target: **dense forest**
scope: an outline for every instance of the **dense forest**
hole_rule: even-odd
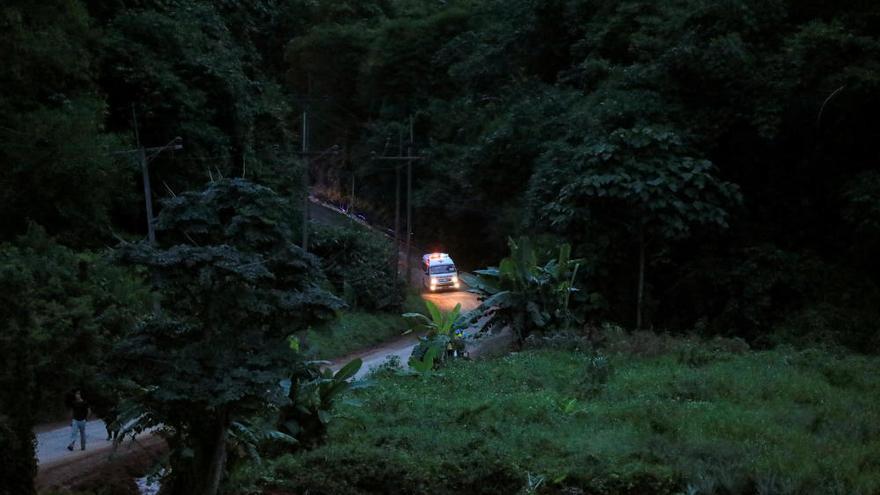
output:
[[[303,197],[308,194],[360,214],[381,230],[395,225],[395,209],[411,207],[414,242],[451,253],[465,270],[505,265],[534,275],[505,278],[516,298],[497,315],[516,326],[521,346],[537,327],[593,334],[602,327],[742,342],[752,349],[821,347],[835,353],[874,354],[880,344],[880,149],[880,6],[872,1],[760,0],[217,0],[6,0],[0,8],[0,165],[0,413],[2,494],[33,494],[33,426],[62,417],[66,392],[84,386],[91,396],[124,397],[138,428],[170,427],[172,477],[163,486],[168,493],[236,492],[222,464],[241,467],[247,460],[227,445],[257,444],[255,418],[280,413],[293,441],[325,437],[330,396],[342,390],[346,376],[324,377],[301,339],[350,309],[398,317],[407,304],[404,283],[394,276],[395,247],[383,238],[354,230],[303,224]],[[307,383],[330,395],[304,405],[296,402],[296,383]],[[316,476],[293,490],[346,491]],[[314,458],[284,459],[281,469],[314,471]],[[144,180],[156,220],[148,230]],[[289,392],[263,393],[284,378]],[[406,203],[407,163],[411,163],[411,199]],[[433,491],[416,483],[403,492]],[[518,490],[504,480],[498,493]],[[313,245],[301,246],[304,229]]]

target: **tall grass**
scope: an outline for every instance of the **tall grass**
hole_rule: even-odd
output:
[[[357,392],[360,407],[344,406],[331,427],[329,445],[307,453],[281,458],[272,465],[276,485],[303,493],[526,493],[598,493],[863,494],[880,493],[880,358],[853,356],[835,357],[819,351],[727,352],[707,349],[704,359],[694,360],[673,351],[645,358],[623,353],[609,357],[606,365],[594,355],[573,352],[534,350],[486,362],[458,363],[429,378],[385,374],[376,378],[377,386]]]

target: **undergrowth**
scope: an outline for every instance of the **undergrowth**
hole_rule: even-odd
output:
[[[386,373],[376,377],[376,385],[353,394],[360,406],[342,405],[330,429],[328,445],[315,450],[270,461],[258,469],[265,485],[298,493],[554,493],[633,494],[637,493],[742,494],[867,494],[880,492],[880,360],[872,357],[832,355],[822,351],[781,350],[753,352],[728,344],[666,341],[664,352],[642,352],[640,345],[624,351],[586,352],[531,350],[491,361],[456,363],[427,378]]]
[[[398,313],[357,311],[342,311],[335,319],[307,331],[301,336],[310,350],[314,351],[314,357],[318,359],[332,359],[343,356],[352,352],[368,348],[398,337],[412,325]],[[424,312],[424,305],[416,292],[409,291],[403,305],[401,312]]]

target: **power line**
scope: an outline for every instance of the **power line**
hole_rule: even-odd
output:
[[[418,157],[413,155],[414,137],[414,123],[412,115],[409,118],[410,139],[407,148],[406,156],[403,153],[403,147],[402,136],[399,137],[399,144],[398,155],[394,156],[380,156],[374,155],[373,158],[377,160],[402,161],[406,161],[406,221],[405,264],[406,281],[410,284],[411,272],[411,264],[410,259],[411,255],[412,225],[412,210],[411,206],[412,198],[412,162],[421,160],[425,157]],[[399,251],[399,191],[400,187],[399,166],[395,168],[396,180],[395,203],[395,227],[394,231],[395,241],[395,251]]]
[[[141,147],[136,111],[133,103],[132,105],[132,114],[135,139],[137,145],[136,149],[113,152],[111,154],[129,155],[134,154],[137,158],[142,171],[148,232],[148,240],[150,245],[155,248],[156,244],[155,222],[153,214],[152,195],[148,165],[150,161],[154,159],[162,152],[166,150],[170,150],[174,151],[183,149],[182,138],[176,137],[164,146],[147,148]],[[155,294],[153,301],[154,314],[158,315],[160,311],[160,306],[158,294]],[[158,286],[158,274],[154,271],[152,276],[154,288]],[[147,152],[151,153],[148,158]]]

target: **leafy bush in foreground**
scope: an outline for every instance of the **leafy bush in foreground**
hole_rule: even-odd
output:
[[[710,346],[700,367],[681,363],[676,351],[649,357],[610,354],[610,363],[599,363],[594,355],[554,351],[529,351],[492,361],[453,364],[428,381],[390,374],[376,377],[377,385],[356,394],[360,408],[340,408],[340,419],[330,426],[328,444],[307,454],[278,458],[265,474],[273,486],[301,493],[524,493],[532,486],[539,493],[804,493],[877,493],[880,488],[880,369],[875,358],[855,356],[835,357],[820,351],[727,352]]]
[[[475,271],[477,277],[462,274],[463,280],[473,289],[487,297],[478,309],[469,313],[468,322],[480,330],[496,331],[506,326],[511,326],[521,346],[532,332],[568,328],[575,318],[569,308],[571,295],[577,291],[574,284],[580,261],[570,259],[571,247],[567,244],[560,245],[557,257],[541,265],[538,259],[538,255],[531,242],[526,236],[516,241],[509,239],[510,256],[502,259],[498,266]]]

